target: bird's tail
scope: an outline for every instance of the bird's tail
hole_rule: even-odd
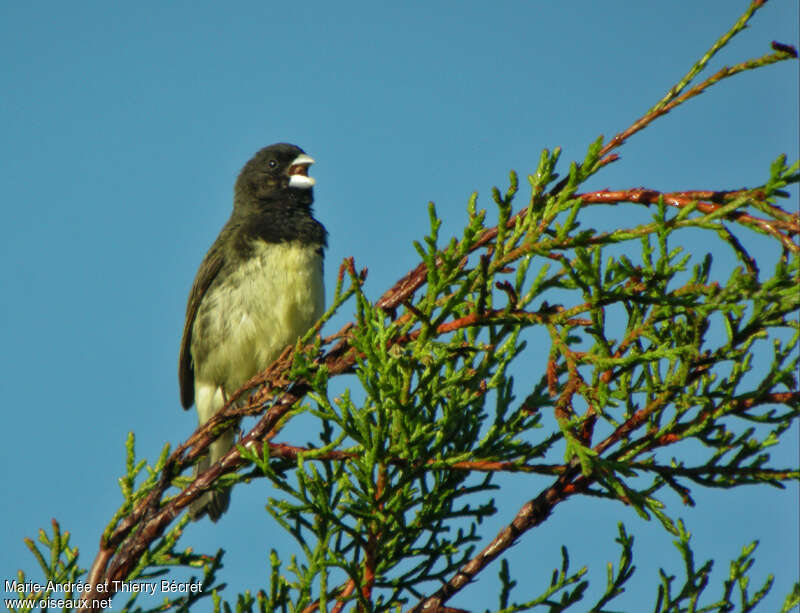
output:
[[[230,488],[207,492],[189,505],[189,514],[193,520],[197,521],[207,514],[212,521],[216,522],[227,509],[230,501]],[[195,476],[204,471],[223,456],[233,447],[235,438],[235,429],[229,429],[210,445],[209,454],[198,462],[195,468]]]
[[[224,406],[226,398],[222,388],[212,383],[205,382],[195,379],[195,403],[198,414],[198,420],[201,425],[205,423]],[[212,521],[216,522],[227,509],[230,501],[230,487],[222,490],[207,492],[189,505],[189,516],[196,521],[207,514]],[[196,464],[195,477],[221,459],[234,445],[236,431],[232,428],[222,433],[209,447],[208,454]]]

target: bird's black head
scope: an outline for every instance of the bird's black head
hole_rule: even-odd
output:
[[[261,149],[246,163],[238,177],[235,188],[235,207],[259,207],[280,201],[286,205],[297,205],[310,206],[313,201],[313,191],[314,179],[308,176],[308,167],[315,161],[298,147],[287,143],[277,143]]]

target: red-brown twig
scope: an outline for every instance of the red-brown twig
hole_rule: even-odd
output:
[[[528,464],[510,461],[479,460],[451,462],[444,462],[431,459],[426,461],[425,465],[455,470],[477,472],[519,472],[536,474],[557,475],[563,473],[566,468],[565,464]],[[281,443],[269,443],[269,457],[295,461],[304,454],[313,453],[306,461],[347,461],[358,457],[360,453],[333,450],[322,452],[309,448]],[[394,457],[386,460],[387,464],[397,466],[408,466],[420,464],[407,458]]]
[[[604,190],[577,195],[584,203],[609,204],[624,202],[640,203],[649,205],[656,204],[662,197],[665,204],[678,208],[684,208],[694,203],[698,211],[710,215],[725,205],[713,201],[728,201],[749,194],[756,198],[760,195],[758,191],[739,190],[728,192],[697,191],[663,192],[642,188],[634,188],[625,190]],[[755,225],[776,238],[789,249],[795,252],[800,251],[800,247],[790,237],[800,233],[800,216],[792,215],[773,205],[767,205],[778,219],[766,219],[755,217],[741,211],[732,211],[726,214],[726,218],[739,223]]]
[[[427,613],[441,610],[445,602],[469,583],[491,562],[512,546],[523,533],[539,525],[547,519],[557,505],[573,495],[585,492],[596,479],[596,475],[581,475],[578,459],[573,459],[568,467],[552,485],[521,507],[515,517],[484,549],[465,564],[445,583],[431,595],[422,599],[411,609],[409,613]],[[650,414],[670,400],[670,395],[666,394],[656,398],[644,408],[637,412],[593,449],[600,454],[624,437],[628,436],[643,425]],[[733,399],[737,409],[768,403],[797,403],[800,399],[800,392],[764,394],[762,398]],[[654,441],[661,447],[677,441],[662,439]],[[703,421],[704,415],[698,414],[692,422],[696,424]],[[651,450],[658,445],[654,444],[646,449]],[[780,475],[781,471],[774,471],[774,475]]]
[[[792,46],[772,43],[776,52],[753,60],[748,60],[730,67],[726,66],[692,88],[664,103],[656,106],[626,129],[613,137],[601,150],[599,154],[601,158],[620,146],[632,135],[642,130],[654,121],[690,99],[701,94],[707,89],[718,82],[735,74],[761,66],[781,61],[791,57],[797,57],[797,53]]]

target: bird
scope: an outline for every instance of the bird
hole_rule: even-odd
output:
[[[308,176],[308,168],[315,160],[294,144],[278,143],[261,149],[244,165],[235,182],[232,213],[206,254],[197,272],[188,298],[178,366],[181,405],[186,409],[196,405],[199,424],[203,424],[222,408],[228,398],[248,380],[271,364],[287,346],[294,343],[318,321],[324,310],[323,264],[328,232],[312,214],[314,178]],[[215,523],[228,508],[231,492],[227,490],[205,493],[188,506],[193,521],[207,515]],[[210,445],[208,453],[196,465],[195,476],[221,459],[234,445],[237,428],[231,427]]]

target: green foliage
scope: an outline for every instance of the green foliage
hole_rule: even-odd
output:
[[[756,542],[744,547],[741,556],[730,562],[729,579],[723,582],[721,597],[710,604],[702,601],[709,584],[709,577],[713,564],[710,560],[696,568],[689,543],[690,535],[679,521],[679,539],[675,544],[684,562],[684,576],[681,587],[676,586],[676,576],[668,575],[662,568],[653,610],[657,613],[692,611],[699,613],[724,613],[735,610],[744,613],[755,610],[756,605],[765,597],[773,582],[772,574],[752,596],[747,593],[750,582],[748,574],[754,563],[752,555],[757,546]],[[550,613],[573,610],[573,605],[582,601],[589,582],[582,579],[586,572],[586,566],[569,576],[569,560],[566,549],[562,549],[562,565],[560,570],[554,570],[550,586],[538,597],[522,604],[509,604],[510,593],[517,583],[510,580],[508,563],[504,560],[501,566],[500,579],[502,587],[498,613],[513,613],[547,607]],[[606,588],[599,600],[588,610],[592,613],[612,613],[606,606],[625,592],[625,586],[633,577],[635,569],[633,565],[633,537],[629,536],[620,522],[617,543],[622,547],[616,573],[613,564],[608,563]]]
[[[748,545],[732,564],[718,601],[704,605],[713,562],[696,566],[688,532],[676,513],[672,493],[693,506],[692,487],[780,486],[799,477],[798,470],[773,466],[768,453],[800,415],[798,390],[800,220],[775,204],[798,182],[800,165],[777,158],[758,187],[734,192],[659,194],[643,191],[578,193],[582,183],[615,160],[611,151],[670,109],[734,74],[790,58],[784,50],[728,68],[687,90],[709,59],[742,29],[761,3],[756,3],[643,118],[607,144],[599,137],[560,182],[556,174],[561,150],[543,151],[521,206],[519,175],[511,171],[507,190],[492,190],[492,212],[478,208],[478,194],[468,200],[466,224],[460,236],[443,241],[436,206],[429,204],[430,233],[414,245],[422,264],[376,303],[362,291],[367,278],[349,260],[341,268],[334,300],[323,321],[344,305],[353,305],[353,324],[324,341],[315,337],[319,325],[298,345],[282,372],[267,371],[257,392],[172,453],[167,446],[154,466],[135,459],[133,435],[127,442],[126,474],[120,479],[123,502],[106,529],[91,578],[116,572],[127,581],[143,581],[178,571],[202,572],[203,592],[164,599],[150,611],[185,610],[206,597],[216,611],[389,610],[435,610],[551,514],[559,503],[573,496],[594,496],[622,502],[647,521],[653,517],[673,536],[684,563],[683,579],[661,571],[654,599],[656,612],[711,611],[754,610],[772,585],[772,577],[753,592],[748,577],[756,544]],[[263,477],[274,487],[266,511],[297,543],[297,554],[287,559],[271,551],[268,588],[224,601],[215,577],[223,558],[177,549],[187,518],[175,519],[199,489],[184,475],[213,435],[244,414],[260,416],[260,435],[237,447],[237,457],[216,473],[207,488]],[[588,569],[570,572],[568,551],[562,547],[562,561],[546,587],[526,582],[522,604],[511,600],[520,585],[506,560],[500,561],[498,611],[565,611],[588,601]],[[496,473],[535,473],[552,479],[490,543],[481,524],[498,510]],[[85,575],[55,522],[53,538],[39,536],[51,560],[29,543],[47,579],[70,583]],[[619,524],[620,561],[608,565],[606,586],[590,611],[609,612],[633,576],[634,538]],[[728,270],[707,253],[686,253],[685,232],[699,232],[728,251],[737,268]],[[273,442],[285,424],[300,415],[315,426],[316,442],[292,446]],[[777,246],[768,276],[746,247],[755,231]],[[648,220],[593,215],[597,206],[651,206]],[[349,387],[335,394],[330,381],[344,374]],[[800,586],[786,600],[787,611],[800,600]],[[134,595],[122,610],[142,612]]]
[[[42,574],[42,580],[36,582],[41,586],[27,586],[31,581],[21,569],[16,576],[17,587],[16,592],[21,599],[32,601],[48,600],[54,597],[68,599],[73,598],[73,593],[70,589],[59,593],[57,586],[68,586],[76,583],[86,571],[78,566],[78,549],[69,546],[70,532],[62,532],[59,524],[56,520],[52,520],[52,536],[48,536],[44,529],[39,531],[38,540],[42,548],[29,538],[23,539],[26,545],[36,560]],[[10,609],[21,613],[34,610],[35,605],[13,607]]]

